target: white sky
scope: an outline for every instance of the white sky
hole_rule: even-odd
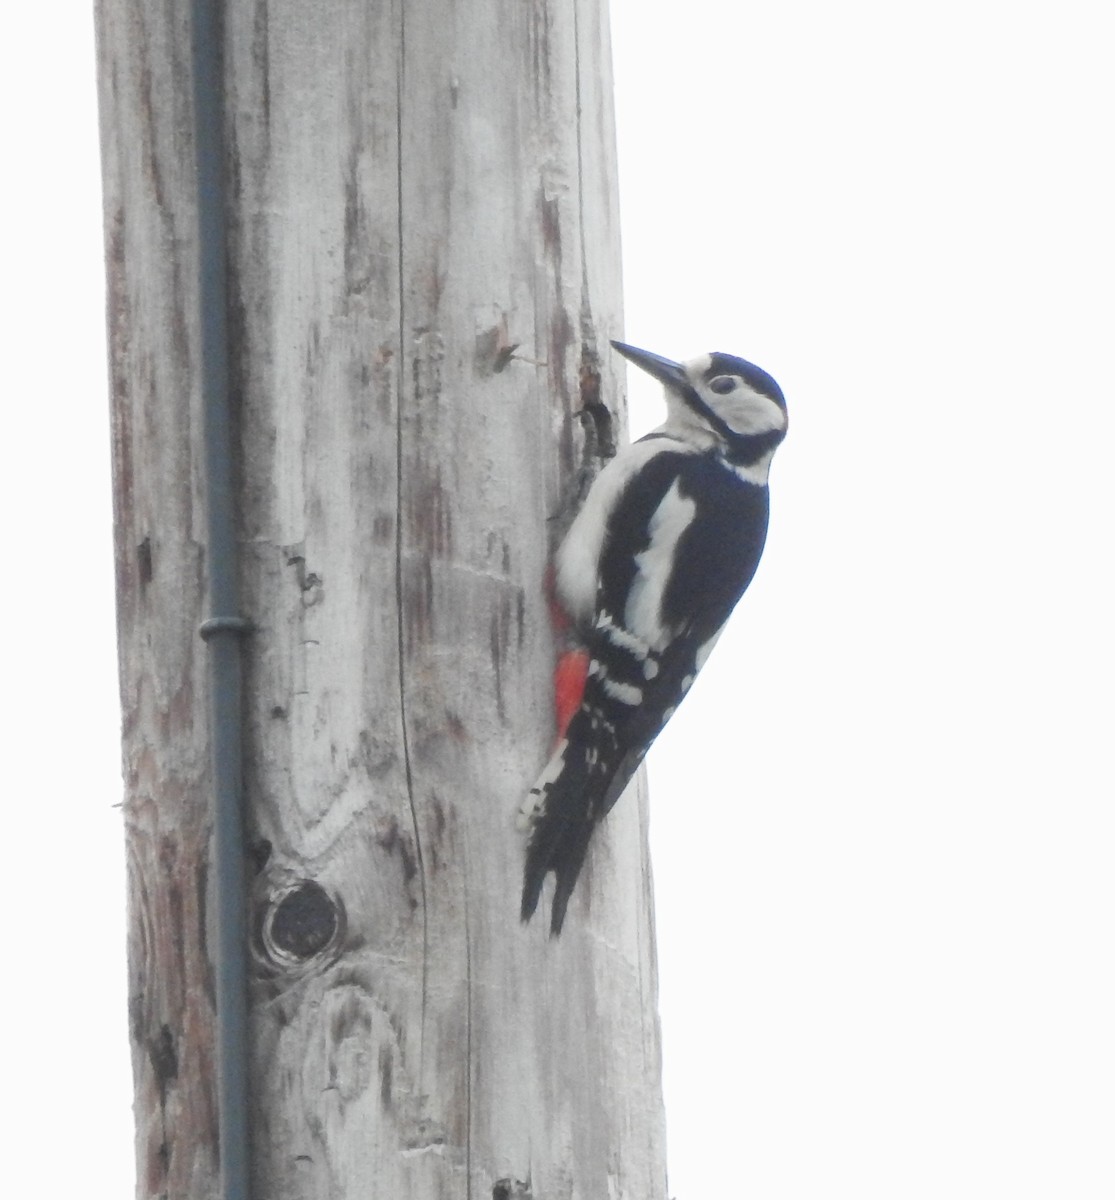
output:
[[[676,358],[718,348],[750,357],[778,377],[789,399],[792,431],[774,466],[772,535],[757,579],[703,676],[651,755],[651,771],[672,1193],[681,1199],[1106,1199],[1115,1194],[1115,1054],[1112,485],[1115,177],[1110,36],[1101,4],[847,4],[613,0],[630,341]],[[9,925],[4,1072],[22,1161],[37,1172],[35,1194],[70,1195],[129,1196],[132,1184],[117,725],[94,63],[89,5],[72,2],[9,14],[0,89],[7,181],[3,194],[9,467],[0,480],[7,519],[8,864],[2,884]],[[655,386],[631,374],[636,433],[660,419]]]

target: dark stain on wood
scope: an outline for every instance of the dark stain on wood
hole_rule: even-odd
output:
[[[131,327],[126,252],[127,235],[124,209],[120,206],[106,223],[106,297],[111,405],[114,517],[119,527],[136,519],[134,489],[133,432],[130,383],[131,355]],[[121,627],[133,608],[135,571],[126,553],[131,541],[121,536],[116,538],[115,561],[116,591]]]
[[[371,1081],[371,1064],[368,1060],[372,1035],[372,1020],[363,992],[348,992],[332,1013],[329,1023],[330,1050],[329,1055],[329,1086],[335,1088],[347,1102],[362,1093]]]
[[[447,826],[447,818],[445,806],[440,796],[436,793],[432,793],[430,799],[430,809],[433,818],[431,836],[423,840],[424,858],[428,864],[430,873],[435,873],[440,870],[443,860],[442,852]]]
[[[350,296],[364,293],[370,288],[372,272],[371,222],[361,191],[359,177],[361,147],[357,141],[350,144],[344,178],[344,229],[343,244],[345,289]],[[360,130],[360,122],[354,121],[351,128]]]
[[[428,447],[437,442],[442,413],[442,364],[444,357],[444,338],[437,329],[425,324],[415,330],[411,361],[412,400],[405,413],[400,413],[399,435],[413,451],[400,454],[399,466],[406,484],[399,489],[404,504],[401,537],[401,602],[407,650],[430,642],[433,636],[435,584],[433,562],[451,557],[454,534],[453,503],[443,484],[440,464],[427,461]]]
[[[540,225],[545,251],[553,266],[555,278],[560,278],[562,258],[562,236],[560,204],[558,198],[541,194],[539,198],[539,211]]]
[[[330,1015],[327,1075],[327,1088],[336,1091],[343,1104],[347,1104],[368,1091],[372,1081],[371,1045],[373,1024],[367,998],[362,992],[349,991],[344,994]],[[317,1120],[316,1113],[310,1120]]]
[[[168,1200],[170,1193],[167,1183],[171,1159],[171,1152],[165,1140],[160,1140],[153,1145],[149,1136],[147,1146],[147,1153],[145,1157],[142,1148],[139,1149],[141,1170],[145,1166],[147,1195],[156,1197],[160,1200]]]
[[[304,359],[304,367],[307,380],[315,379],[322,357],[322,343],[320,322],[316,320],[311,320],[308,327]],[[312,397],[308,397],[308,407],[312,407]]]
[[[440,468],[435,467],[428,478],[416,486],[408,500],[408,524],[417,546],[424,554],[437,558],[446,558],[453,544],[453,519],[452,504],[443,487]]]
[[[137,547],[138,576],[141,587],[145,587],[153,580],[153,562],[152,545],[150,537],[145,537]]]
[[[418,899],[414,895],[411,886],[417,874],[417,860],[412,843],[411,835],[401,829],[398,820],[391,816],[385,830],[376,835],[375,842],[390,855],[398,854],[401,866],[409,903],[412,910],[418,907]]]
[[[159,840],[159,864],[166,877],[161,885],[167,908],[168,925],[163,926],[162,931],[167,938],[168,946],[176,960],[176,967],[183,979],[187,978],[186,947],[183,896],[181,882],[186,873],[178,870],[178,844],[173,834],[166,834]]]
[[[378,348],[371,364],[371,380],[370,384],[373,401],[381,418],[394,421],[397,384],[392,364],[395,354],[395,347],[389,343],[382,343]]]
[[[270,64],[269,15],[267,0],[259,0],[253,14],[251,50],[251,57],[260,81],[258,125],[263,137],[262,156],[266,159],[270,154],[271,107],[270,78]]]
[[[159,714],[163,737],[174,738],[191,736],[197,717],[197,711],[195,705],[194,680],[192,675],[186,675],[172,694],[164,714]],[[181,629],[180,638],[201,644],[195,626]],[[200,595],[200,589],[194,595]],[[200,555],[198,561],[201,567]]]
[[[207,940],[208,888],[209,865],[207,860],[203,859],[198,862],[195,881],[197,918],[197,945],[205,948]],[[204,953],[200,955],[202,966],[201,979],[204,990],[211,1006],[211,1011],[216,1012],[216,993],[215,962],[209,954]]]
[[[141,117],[140,123],[143,133],[141,148],[145,175],[150,182],[156,206],[161,213],[169,212],[170,208],[162,170],[162,157],[155,142],[156,132],[163,123],[156,119],[151,64],[155,59],[152,53],[151,41],[144,17],[144,5],[135,5],[133,9],[134,19],[132,30],[137,42],[137,60],[142,64],[138,76],[139,106]]]
[[[447,276],[445,270],[441,268],[437,255],[437,249],[435,248],[435,257],[427,278],[429,302],[429,311],[437,314],[444,291]]]
[[[564,365],[569,348],[574,343],[575,333],[572,321],[563,307],[557,306],[552,315],[550,326],[550,341],[548,355],[550,381],[556,392],[562,399],[566,413],[572,408],[571,399],[565,377]],[[574,458],[570,449],[569,460],[571,465]]]
[[[500,593],[497,604],[490,614],[489,636],[490,659],[493,669],[497,712],[501,720],[506,720],[506,711],[503,684],[503,669],[506,662],[510,639],[511,611],[511,599],[508,591],[504,588]]]
[[[431,806],[434,816],[434,827],[435,841],[439,842],[443,836],[447,825],[445,809],[440,797],[436,793],[431,796]]]
[[[444,338],[437,330],[427,325],[416,329],[412,362],[413,413],[418,421],[430,413],[437,419],[442,390],[442,364],[444,357]],[[436,286],[436,278],[431,281],[431,286]]]
[[[204,945],[204,860],[193,837],[153,836],[156,801],[133,801],[129,825],[129,907],[140,916],[133,922],[129,938],[129,1018],[137,1068],[136,1111],[147,1114],[138,1135],[139,1178],[151,1183],[150,1195],[186,1195],[200,1163],[193,1150],[215,1152],[217,1135],[214,1084],[214,1036],[212,997]],[[160,795],[158,806],[179,813],[190,810],[191,792]],[[144,778],[129,780],[130,794],[144,796]],[[176,1151],[181,1145],[192,1148],[188,1155]]]
[[[507,538],[492,530],[488,534],[487,551],[489,559],[496,557],[497,546],[500,560],[500,569],[504,575],[510,578],[512,573],[512,567],[511,548]]]
[[[390,1109],[392,1105],[393,1070],[394,1064],[392,1047],[387,1043],[382,1043],[379,1050],[378,1065],[381,1103],[385,1109]]]
[[[160,1103],[165,1109],[167,1093],[172,1084],[178,1077],[178,1060],[173,1033],[168,1025],[164,1023],[154,1038],[149,1041],[147,1049],[155,1080],[160,1096]]]
[[[271,858],[273,851],[273,846],[270,840],[263,837],[253,839],[249,843],[248,852],[255,874],[259,874],[264,870]]]
[[[433,629],[433,607],[434,585],[431,559],[425,555],[420,560],[403,563],[403,590],[402,600],[408,647],[425,644],[431,640]]]
[[[126,257],[127,235],[125,209],[119,206],[106,223],[106,303],[110,358],[110,380],[112,397],[116,402],[114,408],[121,407],[130,393],[129,354],[130,338],[128,274]]]
[[[553,106],[552,51],[552,21],[549,3],[535,3],[532,7],[532,19],[529,32],[530,37],[531,69],[530,77],[533,82],[537,109],[544,114],[548,114]]]
[[[155,90],[150,64],[155,60],[149,34],[142,15],[144,9],[138,5],[132,10],[135,14],[135,29],[139,37],[139,60],[142,64],[138,77],[142,136],[140,148],[145,174],[150,183],[155,207],[161,226],[171,278],[168,294],[174,299],[170,309],[170,329],[179,366],[188,367],[190,361],[184,301],[195,293],[192,285],[187,291],[183,287],[181,269],[183,256],[175,251],[179,241],[175,224],[176,205],[172,201],[173,185],[169,190],[163,170],[163,162],[173,162],[173,156],[157,145],[157,131],[165,126],[165,120],[156,118]],[[165,109],[167,98],[160,94],[159,106]],[[170,102],[174,106],[181,101],[181,96],[174,96]],[[186,81],[187,77],[174,79],[179,84]]]

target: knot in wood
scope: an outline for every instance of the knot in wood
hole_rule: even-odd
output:
[[[504,1178],[495,1182],[492,1189],[492,1200],[532,1200],[532,1191],[529,1183],[508,1178]]]
[[[318,882],[302,879],[286,885],[272,894],[266,907],[260,927],[262,947],[267,957],[273,964],[289,969],[331,956],[340,943],[343,934],[344,914],[340,901],[332,896]]]

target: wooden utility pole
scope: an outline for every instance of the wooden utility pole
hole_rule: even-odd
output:
[[[665,1200],[665,1172],[645,797],[634,789],[600,830],[560,940],[517,921],[523,845],[512,815],[551,747],[553,647],[541,585],[560,493],[587,453],[580,411],[617,414],[616,362],[605,349],[622,332],[608,30],[605,0],[225,0],[223,33],[229,284],[242,609],[256,630],[244,643],[245,821],[249,849],[251,1166],[255,1200],[336,1197]],[[189,8],[171,0],[98,0],[130,908],[131,1022],[137,1103],[138,1196],[190,1200],[218,1195],[209,741],[205,644],[207,562]]]

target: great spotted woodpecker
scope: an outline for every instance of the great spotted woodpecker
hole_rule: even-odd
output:
[[[618,453],[598,476],[556,555],[556,596],[586,646],[583,694],[558,700],[572,713],[550,760],[521,808],[522,824],[529,830],[521,908],[523,922],[534,915],[548,871],[556,874],[550,933],[558,935],[596,823],[612,808],[704,664],[734,606],[753,577],[763,549],[768,523],[768,472],[773,453],[786,434],[787,414],[783,394],[771,375],[741,358],[714,352],[681,364],[616,341],[613,348],[664,384],[668,414],[664,424]]]

